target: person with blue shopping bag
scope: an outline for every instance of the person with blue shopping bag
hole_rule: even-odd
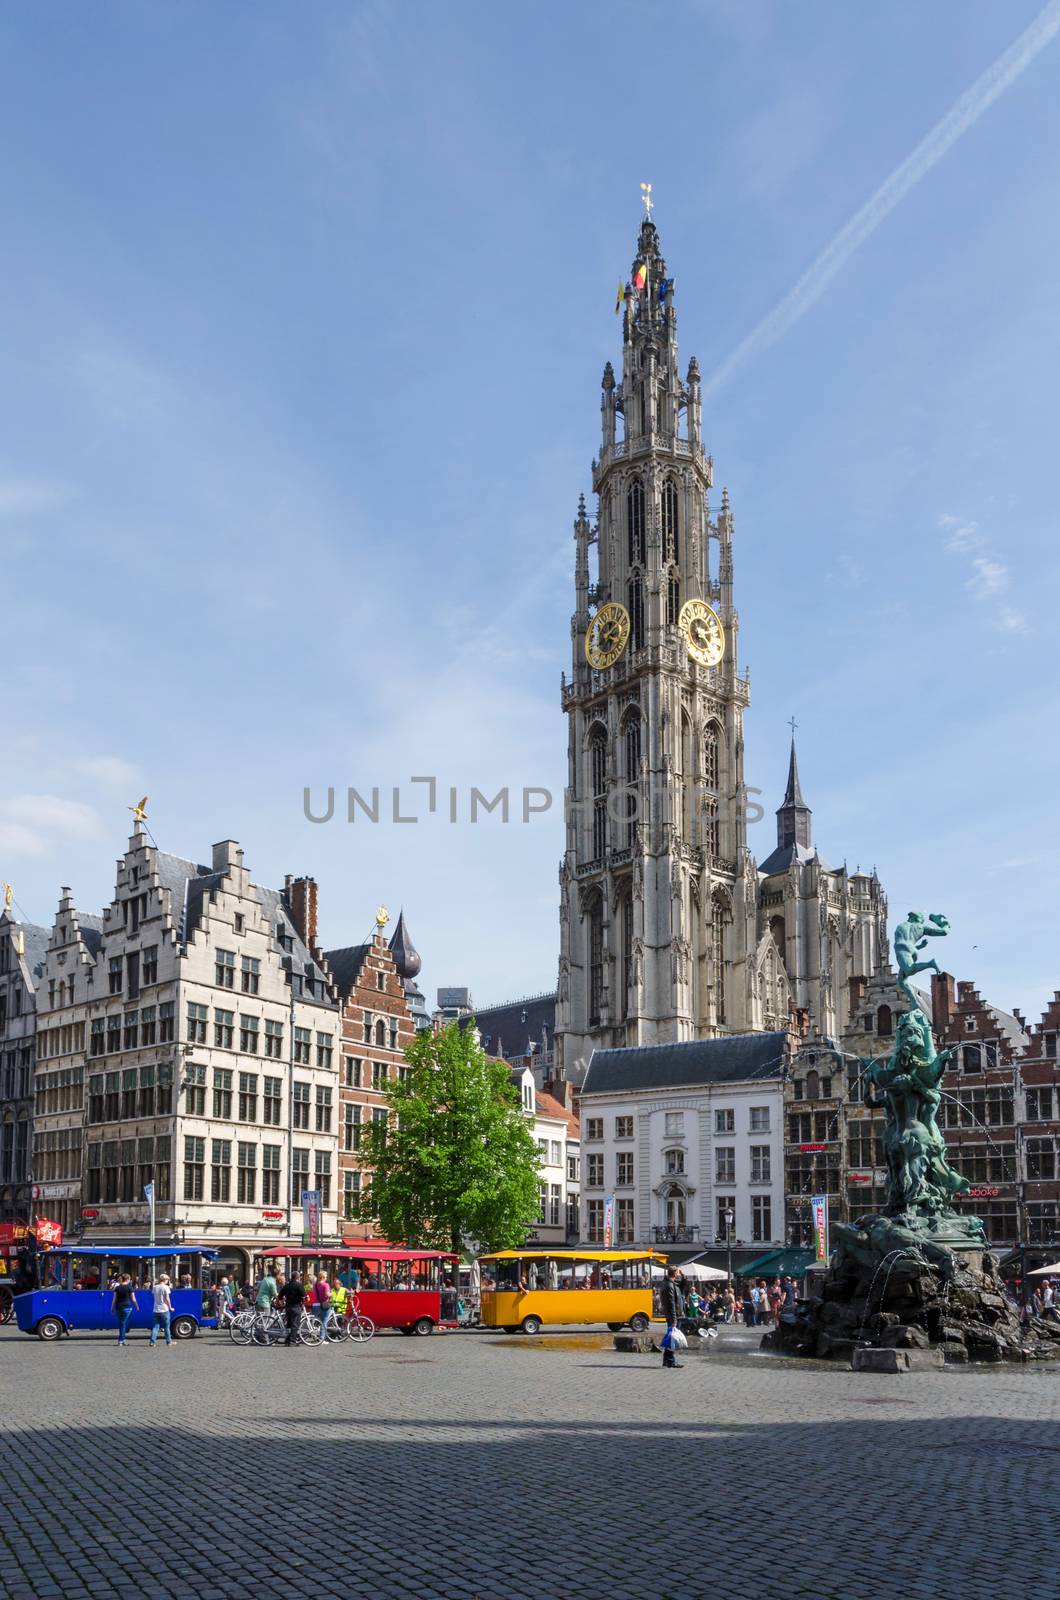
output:
[[[668,1265],[661,1289],[661,1311],[667,1325],[662,1341],[663,1367],[676,1369],[682,1366],[676,1359],[677,1342],[676,1337],[677,1328],[683,1309],[683,1300],[677,1281],[677,1268]]]

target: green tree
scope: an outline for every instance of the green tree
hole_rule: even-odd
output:
[[[363,1153],[375,1169],[363,1207],[390,1240],[459,1252],[468,1239],[489,1250],[520,1246],[539,1211],[539,1154],[507,1065],[486,1056],[471,1026],[463,1031],[455,1024],[437,1033],[421,1032],[404,1052],[410,1069],[385,1091],[393,1117],[367,1126]]]

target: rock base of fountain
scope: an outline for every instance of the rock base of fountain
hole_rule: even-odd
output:
[[[997,1258],[982,1248],[982,1241],[962,1240],[958,1232],[945,1240],[938,1221],[929,1224],[909,1218],[870,1218],[859,1223],[853,1250],[842,1240],[818,1293],[782,1316],[780,1325],[765,1335],[761,1348],[804,1357],[851,1362],[856,1349],[940,1350],[946,1363],[1060,1360],[1060,1322],[1032,1316],[1026,1324],[1002,1291]],[[870,1247],[874,1226],[877,1240],[892,1247],[876,1252]],[[911,1229],[924,1232],[918,1247],[907,1237]],[[896,1227],[907,1236],[903,1243],[895,1239]],[[861,1359],[861,1370],[870,1370],[870,1363]]]

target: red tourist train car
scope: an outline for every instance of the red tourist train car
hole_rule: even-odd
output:
[[[294,1246],[283,1240],[255,1252],[255,1275],[260,1279],[268,1262],[304,1277],[310,1270],[324,1270],[333,1283],[337,1277],[353,1288],[352,1273],[356,1273],[357,1307],[379,1328],[394,1328],[405,1334],[429,1335],[437,1327],[457,1327],[457,1256],[435,1250],[397,1246],[375,1239],[339,1247]]]

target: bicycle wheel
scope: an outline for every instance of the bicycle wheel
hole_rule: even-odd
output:
[[[350,1337],[350,1329],[348,1323],[342,1318],[332,1315],[326,1326],[325,1333],[329,1343],[339,1343]]]
[[[284,1319],[274,1311],[256,1316],[253,1325],[253,1342],[260,1346],[272,1346],[279,1342],[286,1334]]]
[[[246,1346],[251,1343],[254,1329],[254,1314],[250,1312],[244,1312],[230,1320],[228,1330],[231,1341],[235,1344],[241,1346]]]
[[[299,1330],[298,1336],[301,1344],[312,1346],[321,1346],[324,1342],[324,1327],[316,1317],[304,1315]]]
[[[366,1342],[374,1336],[375,1326],[372,1320],[362,1315],[350,1320],[349,1337],[358,1342]]]

